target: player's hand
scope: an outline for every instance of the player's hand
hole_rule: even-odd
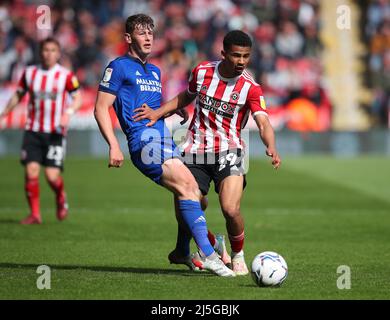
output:
[[[279,168],[281,164],[281,160],[276,150],[272,148],[267,148],[266,153],[266,155],[272,158],[272,164],[275,170]]]
[[[6,128],[6,123],[5,118],[6,120],[7,113],[3,112],[1,112],[0,115],[0,130],[2,130]]]
[[[3,121],[6,117],[8,114],[9,113],[1,112],[0,113],[0,121]]]
[[[159,118],[156,111],[150,108],[147,104],[143,104],[141,107],[134,110],[134,113],[137,113],[133,116],[133,120],[136,122],[137,122],[144,119],[148,119],[151,121],[147,123],[146,126],[149,127],[155,124]]]
[[[67,128],[70,120],[70,115],[66,113],[64,113],[61,117],[60,122],[60,126],[63,128]]]
[[[188,121],[189,117],[188,112],[185,108],[180,108],[182,109],[178,109],[175,113],[184,119],[179,123],[182,125],[183,125]]]
[[[110,146],[109,157],[109,162],[108,167],[111,168],[111,167],[118,168],[122,166],[123,165],[124,157],[119,147],[115,147],[111,148]]]

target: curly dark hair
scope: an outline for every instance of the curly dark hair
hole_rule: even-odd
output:
[[[228,32],[225,36],[223,40],[223,46],[225,51],[227,51],[233,45],[235,45],[243,47],[252,47],[252,41],[248,34],[240,30],[235,30]]]
[[[143,14],[137,14],[135,15],[129,16],[126,21],[125,30],[126,28],[126,33],[130,34],[134,31],[137,26],[140,26],[152,29],[153,31],[154,26],[154,22],[152,18],[150,16]]]

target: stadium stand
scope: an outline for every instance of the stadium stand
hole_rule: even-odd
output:
[[[383,125],[387,121],[387,110],[389,102],[389,84],[388,69],[390,64],[389,43],[389,2],[384,0],[371,1],[366,12],[351,1],[347,1],[355,13],[362,13],[363,18],[367,15],[365,34],[370,47],[368,66],[373,94],[369,109],[377,121],[371,124],[359,110],[359,97],[352,101],[353,107],[337,95],[347,95],[347,91],[342,90],[334,84],[338,77],[332,70],[348,73],[353,77],[362,68],[356,64],[349,69],[339,69],[348,65],[339,63],[343,58],[339,54],[326,60],[334,39],[327,32],[333,32],[330,27],[335,26],[337,2],[313,0],[285,0],[281,1],[267,0],[183,0],[127,1],[121,0],[105,1],[69,0],[47,1],[50,11],[52,30],[36,30],[38,1],[3,1],[0,7],[0,106],[8,99],[25,66],[37,61],[37,41],[51,33],[60,41],[64,52],[61,63],[75,71],[83,88],[84,104],[81,110],[72,121],[71,128],[95,128],[92,111],[97,84],[103,72],[103,68],[112,58],[126,51],[121,35],[124,20],[127,16],[141,11],[151,15],[156,21],[156,38],[152,62],[160,66],[163,72],[163,92],[165,101],[184,88],[190,70],[198,61],[220,58],[221,39],[226,31],[233,29],[241,29],[250,33],[255,43],[250,71],[263,88],[272,122],[276,130],[287,128],[293,130],[326,131],[330,129],[367,129],[370,125]],[[24,123],[24,111],[21,107],[8,117],[0,126],[10,128],[19,128]],[[353,32],[353,52],[360,54],[358,36]],[[356,86],[349,90],[363,92],[362,85],[356,80]],[[296,125],[297,117],[309,122]],[[361,118],[352,123],[345,121],[349,118]],[[304,117],[304,113],[311,113],[311,117]]]

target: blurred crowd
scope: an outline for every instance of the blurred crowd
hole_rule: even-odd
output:
[[[17,82],[25,65],[38,61],[37,46],[39,40],[49,35],[54,35],[62,45],[63,53],[61,63],[75,71],[83,87],[96,87],[104,68],[110,60],[127,51],[123,41],[124,21],[130,15],[141,12],[151,15],[155,21],[155,38],[154,53],[150,60],[161,68],[163,76],[163,94],[165,100],[170,98],[185,87],[190,70],[200,61],[219,59],[224,34],[231,29],[240,29],[249,33],[254,41],[252,61],[249,68],[255,79],[262,85],[270,112],[296,106],[296,99],[305,104],[310,111],[322,110],[320,120],[308,118],[308,130],[320,131],[329,129],[331,104],[323,87],[322,67],[320,55],[322,47],[319,37],[320,21],[320,0],[314,0],[180,0],[129,0],[94,1],[80,0],[52,0],[44,3],[50,7],[50,22],[53,30],[37,30],[37,8],[43,1],[14,0],[4,1],[0,8],[0,83],[7,81]],[[373,42],[372,48],[376,48],[374,39],[378,34],[389,37],[389,24],[378,23],[378,14],[375,6],[381,6],[383,1],[373,1],[371,25],[367,29],[367,33]],[[378,48],[379,59],[376,55],[378,51],[374,51],[370,65],[379,77],[388,77],[383,66],[387,63],[389,69],[389,53]],[[284,114],[276,126],[295,128]]]
[[[368,70],[369,70],[369,84],[374,90],[374,97],[372,105],[370,109],[375,116],[375,118],[381,125],[390,126],[388,115],[390,111],[390,0],[372,0],[369,4],[366,12],[365,31],[364,29],[366,41],[369,45]]]

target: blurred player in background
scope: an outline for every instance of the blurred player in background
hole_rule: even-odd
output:
[[[246,183],[245,179],[244,146],[241,136],[241,131],[251,113],[258,127],[261,138],[266,147],[266,154],[272,158],[272,164],[276,170],[280,166],[281,161],[276,149],[274,131],[269,121],[261,87],[245,69],[250,61],[252,42],[247,33],[237,30],[226,33],[223,42],[222,60],[213,62],[205,61],[194,68],[190,76],[188,89],[180,93],[174,98],[155,111],[146,106],[137,109],[136,120],[151,119],[147,126],[152,125],[162,117],[188,105],[196,98],[196,108],[189,128],[186,142],[181,146],[185,163],[194,176],[204,196],[208,194],[210,182],[214,181],[216,191],[219,195],[220,205],[226,221],[226,225],[231,246],[231,257],[227,254],[226,249],[222,249],[222,259],[226,264],[231,262],[233,271],[238,275],[245,275],[249,273],[244,258],[244,221],[240,211],[240,202]],[[175,250],[170,254],[181,255],[186,255],[189,250],[191,235],[185,228],[179,228],[178,240]],[[209,231],[209,237],[211,244],[215,244],[218,239]]]
[[[109,108],[113,105],[123,131],[127,138],[129,150],[132,162],[144,175],[173,192],[178,198],[177,204],[179,213],[183,218],[202,253],[199,267],[210,270],[220,276],[234,276],[235,274],[221,261],[211,245],[207,236],[207,227],[205,217],[200,205],[200,192],[193,176],[186,166],[179,160],[175,145],[163,119],[156,121],[151,128],[146,127],[147,120],[138,122],[133,121],[134,109],[148,103],[154,110],[161,106],[161,76],[159,68],[147,62],[147,58],[152,51],[154,22],[149,16],[142,14],[127,17],[125,39],[128,46],[128,53],[112,61],[105,70],[104,75],[100,83],[95,108],[95,117],[101,132],[109,146],[109,167],[121,167],[124,160],[123,155],[113,129],[109,112]],[[191,265],[191,258],[189,254],[186,261]]]
[[[0,115],[0,119],[5,116],[16,107],[26,93],[29,93],[29,104],[21,154],[21,162],[25,167],[25,190],[30,210],[30,215],[20,222],[24,224],[42,224],[40,209],[40,196],[39,177],[41,165],[45,167],[45,176],[56,197],[57,217],[60,221],[65,219],[68,214],[68,207],[62,174],[63,169],[65,152],[65,140],[66,130],[71,115],[81,107],[81,97],[78,80],[72,72],[58,64],[60,57],[60,46],[57,40],[53,38],[47,38],[40,43],[40,50],[41,64],[28,66],[21,77],[17,90],[8,103],[4,110]],[[72,103],[66,106],[67,94],[72,95]]]

